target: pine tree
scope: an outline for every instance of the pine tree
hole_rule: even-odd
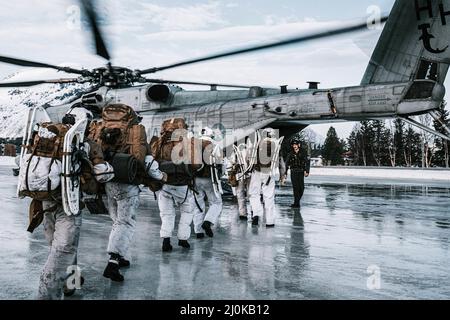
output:
[[[435,142],[435,135],[429,132],[422,130],[420,135],[421,137],[421,147],[422,163],[422,167],[426,168],[430,167],[434,159],[436,147]],[[432,119],[430,115],[426,114],[418,117],[421,124],[427,127],[431,127]]]
[[[332,165],[340,165],[344,163],[342,155],[344,151],[344,145],[343,147],[342,142],[338,137],[336,131],[333,126],[328,131],[326,139],[323,148],[322,154],[326,162]]]
[[[404,157],[405,147],[405,132],[404,134],[405,128],[405,124],[403,120],[401,119],[395,119],[394,122],[395,129],[394,140],[396,154],[395,157],[396,161],[396,165],[406,165]]]
[[[370,147],[373,140],[373,130],[372,130],[370,121],[366,120],[361,122],[361,126],[359,132],[358,138],[361,150],[361,154],[364,166],[369,166],[373,164],[371,160],[371,147]]]
[[[389,159],[389,137],[390,133],[386,127],[384,121],[378,120],[373,120],[369,122],[370,134],[370,141],[367,141],[370,148],[371,156],[373,161],[372,164],[378,166],[388,165]]]
[[[443,139],[439,137],[435,137],[435,143],[436,149],[434,163],[438,166],[449,168],[450,162],[450,158],[449,151],[450,144],[448,140]],[[440,116],[440,122],[435,120],[433,123],[435,130],[446,135],[450,135],[441,125],[441,121],[448,126],[450,124],[449,113],[446,109],[446,102],[444,102],[439,109]]]
[[[347,140],[348,151],[351,153],[353,159],[353,163],[356,165],[360,165],[360,160],[359,149],[357,141],[358,127],[359,126],[355,125],[352,130]]]
[[[404,147],[402,156],[407,167],[417,166],[421,163],[422,159],[421,150],[422,152],[422,138],[420,134],[414,130],[412,126],[408,124],[404,137]]]
[[[386,128],[386,133],[387,137],[389,161],[388,165],[393,166],[391,167],[396,167],[397,163],[397,146],[395,137],[396,135],[395,122],[390,120],[388,121],[388,125]]]
[[[363,121],[355,125],[347,141],[348,149],[352,154],[354,159],[354,164],[361,166],[368,166],[367,160],[368,150],[366,141],[369,134],[369,127],[367,121]]]

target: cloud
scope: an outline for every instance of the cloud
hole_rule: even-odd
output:
[[[223,25],[226,23],[221,15],[220,6],[218,2],[208,2],[210,3],[178,7],[164,6],[157,5],[155,4],[143,3],[142,6],[145,10],[145,14],[149,20],[158,25],[163,31],[180,30],[187,30],[204,29],[211,26]]]
[[[178,1],[176,5],[156,1],[126,0],[97,1],[103,17],[102,28],[106,33],[114,64],[134,68],[149,68],[232,49],[279,40],[302,34],[307,34],[320,30],[332,29],[347,23],[339,20],[329,21],[316,20],[304,16],[300,19],[274,10],[260,10],[265,3],[249,8],[237,1],[218,1],[186,2]],[[148,76],[177,80],[205,81],[268,86],[275,87],[286,84],[291,88],[305,88],[308,80],[320,81],[322,88],[355,85],[359,83],[367,65],[371,49],[376,42],[377,34],[367,39],[368,33],[350,35],[281,48],[202,63],[166,71]],[[75,4],[75,0],[19,1],[5,3],[0,13],[0,40],[2,44],[0,54],[58,64],[65,62],[76,63],[88,68],[103,66],[105,61],[92,54],[92,40],[85,26],[80,30],[67,29],[67,8]],[[0,78],[21,68],[0,63]],[[35,79],[71,76],[63,74],[41,74],[33,72],[28,76]],[[248,16],[245,10],[251,10],[252,16]]]
[[[158,77],[172,77],[223,82],[238,82],[246,84],[261,84],[271,86],[289,84],[294,87],[304,87],[305,82],[311,80],[322,81],[323,85],[332,86],[354,85],[360,82],[363,73],[368,62],[368,58],[352,41],[356,35],[328,39],[324,41],[316,41],[303,45],[296,45],[254,53],[226,58],[179,68],[158,74]],[[270,25],[262,24],[233,26],[212,30],[170,31],[146,33],[135,37],[139,42],[148,44],[148,49],[134,52],[128,48],[126,52],[127,56],[137,54],[140,58],[136,57],[135,67],[139,67],[147,59],[154,65],[158,66],[242,47],[274,41],[304,34],[335,28],[346,24],[346,22],[338,21],[321,22],[310,19],[305,21],[285,22]]]
[[[306,34],[321,30],[332,29],[343,25],[343,21],[333,21],[321,22],[308,20],[306,21],[286,22],[286,21],[269,24],[253,25],[242,25],[232,26],[211,30],[191,30],[187,29],[157,32],[153,32],[141,35],[142,39],[147,40],[165,40],[185,42],[194,41],[202,41],[225,42],[242,43],[267,41],[287,38],[293,36],[297,36],[301,34]]]

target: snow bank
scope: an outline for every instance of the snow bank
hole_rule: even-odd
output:
[[[0,166],[8,166],[17,167],[15,161],[15,157],[1,156],[0,157]]]
[[[370,178],[385,179],[394,179],[417,180],[446,181],[450,182],[450,170],[440,169],[424,169],[402,168],[383,168],[373,167],[369,168],[355,167],[311,167],[311,176],[337,176]]]

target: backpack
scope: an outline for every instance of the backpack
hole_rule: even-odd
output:
[[[231,187],[238,187],[239,183],[239,181],[237,179],[237,175],[238,171],[237,168],[233,167],[228,173],[228,181]]]
[[[203,178],[211,178],[211,165],[209,155],[213,152],[214,146],[212,142],[207,140],[201,139],[202,145],[202,160],[203,164],[201,168],[196,172],[196,177]]]
[[[53,200],[61,195],[60,191],[62,168],[62,161],[64,140],[64,136],[70,128],[70,125],[50,123],[42,123],[32,139],[32,144],[25,146],[26,152],[21,162],[22,170],[20,171],[19,180],[20,185],[19,192],[19,197],[30,197],[38,201]]]
[[[260,142],[260,143],[258,147],[257,162],[255,166],[256,170],[260,171],[262,169],[266,169],[271,167],[272,160],[273,156],[272,154],[272,150],[275,150],[274,141],[270,139],[265,139]]]
[[[145,157],[148,152],[148,145],[145,127],[139,123],[140,119],[134,110],[129,106],[122,104],[111,104],[102,109],[102,122],[92,122],[90,129],[89,137],[94,141],[100,144],[106,160],[113,166],[113,159],[116,154],[125,154],[132,155],[137,161],[137,176],[146,176],[145,171]],[[114,168],[115,170],[121,168]],[[121,163],[120,161],[115,163]]]
[[[171,133],[178,129],[187,129],[188,127],[185,121],[185,119],[181,118],[172,118],[166,120],[162,123],[161,130],[161,136],[165,134],[166,133]]]
[[[197,145],[201,146],[201,142],[197,139],[189,138],[181,131],[179,136],[172,136],[175,130],[180,129],[186,130],[187,126],[184,119],[180,118],[173,118],[164,121],[161,127],[161,135],[158,139],[152,138],[151,151],[152,155],[159,164],[160,170],[166,173],[168,176],[167,184],[178,186],[192,184],[195,171],[201,167],[201,163],[197,164],[196,157],[196,152],[201,152],[201,150],[196,150]],[[186,142],[190,151],[190,159],[189,163],[184,163],[178,164],[173,162],[172,155],[173,149]],[[177,155],[181,158],[183,158],[185,150],[181,147],[181,152]]]
[[[83,192],[89,195],[99,195],[104,193],[104,188],[103,184],[97,181],[94,171],[93,166],[106,162],[103,159],[103,153],[100,146],[96,143],[88,139],[87,139],[86,143],[89,144],[89,152],[88,159],[82,159],[81,163],[80,178],[81,185],[80,185],[82,192]]]
[[[120,153],[131,154],[143,165],[147,149],[147,140],[145,127],[139,124],[140,119],[134,110],[129,106],[122,104],[112,104],[105,107],[102,112],[102,122],[94,122],[91,124],[89,137],[94,141],[100,144],[104,153]],[[105,154],[106,158],[111,154]]]

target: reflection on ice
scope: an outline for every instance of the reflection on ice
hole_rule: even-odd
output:
[[[192,248],[189,252],[177,247],[170,254],[162,254],[159,236],[160,220],[153,194],[143,193],[138,218],[138,228],[131,253],[132,267],[124,271],[126,281],[120,285],[103,278],[102,273],[106,256],[105,250],[111,223],[108,217],[85,214],[79,252],[79,260],[86,282],[82,290],[71,299],[341,299],[345,298],[354,299],[450,298],[449,253],[450,205],[450,188],[446,186],[386,184],[343,183],[311,177],[308,182],[301,210],[288,208],[292,200],[290,187],[279,188],[276,195],[277,219],[275,229],[256,228],[238,219],[237,206],[232,200],[227,199],[213,239],[191,239]],[[40,229],[30,236],[26,231],[28,201],[15,199],[15,180],[8,168],[0,168],[2,203],[2,223],[0,227],[0,255],[2,259],[0,266],[0,299],[31,299],[35,297],[39,274],[45,261],[48,249]],[[369,265],[380,268],[381,286],[380,290],[368,290],[367,283]]]

